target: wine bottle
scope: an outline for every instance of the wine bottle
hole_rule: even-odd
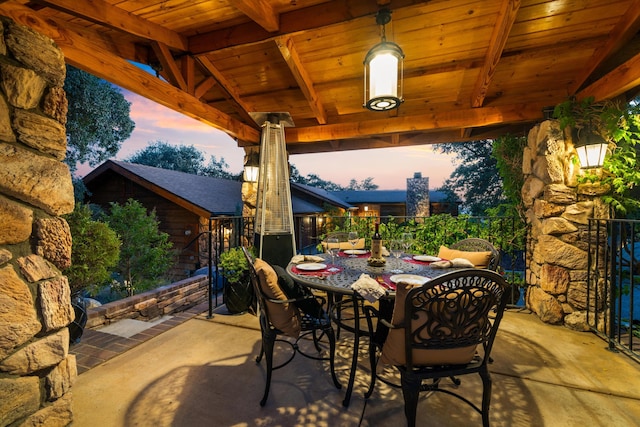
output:
[[[371,241],[371,254],[370,259],[372,263],[379,264],[384,264],[384,259],[382,255],[382,240],[381,236],[379,232],[379,223],[375,223],[375,230],[372,236]]]

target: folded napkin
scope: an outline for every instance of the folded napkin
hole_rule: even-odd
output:
[[[381,251],[382,256],[388,256],[386,257],[390,256],[390,252],[388,250],[385,246],[382,246]]]
[[[446,260],[429,263],[430,267],[435,268],[449,268],[453,267],[458,268],[463,268],[467,267],[471,268],[475,267],[472,262],[464,258],[455,258],[451,260]]]
[[[368,301],[372,303],[376,301],[386,293],[385,288],[382,286],[374,279],[367,274],[366,273],[362,273],[357,281],[352,284],[351,287],[355,291]]]
[[[324,261],[324,258],[320,257],[321,256],[309,255],[296,255],[291,259],[291,263],[297,264],[305,262],[313,262],[320,263]]]

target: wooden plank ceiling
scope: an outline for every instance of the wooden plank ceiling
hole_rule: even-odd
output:
[[[543,119],[542,108],[555,105],[570,96],[604,98],[635,96],[640,85],[640,0],[391,0],[82,0],[0,0],[0,13],[51,37],[62,48],[68,63],[224,131],[243,146],[259,143],[260,129],[248,115],[252,112],[290,112],[295,126],[286,129],[287,148],[291,154],[478,140],[506,134],[526,134],[531,126]],[[374,16],[381,5],[392,9],[392,22],[386,26],[386,38],[399,44],[405,53],[404,104],[390,112],[372,112],[363,108],[363,60],[368,50],[381,40]],[[132,62],[148,65],[154,70],[143,70]]]

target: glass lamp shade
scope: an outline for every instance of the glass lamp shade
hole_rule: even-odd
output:
[[[580,161],[581,168],[585,169],[602,167],[603,166],[608,144],[606,143],[598,143],[596,144],[586,145],[575,147]]]
[[[580,167],[583,169],[598,168],[603,166],[605,157],[607,152],[608,144],[603,137],[591,131],[582,129],[572,133],[574,144],[580,163]]]
[[[244,168],[244,181],[247,182],[257,182],[258,180],[259,168],[258,166],[250,166],[246,165]]]
[[[245,182],[257,182],[259,174],[259,153],[255,151],[247,154],[246,159],[244,166],[243,179]]]
[[[400,104],[404,101],[402,92],[403,76],[403,63],[404,55],[401,48],[395,43],[383,41],[375,46],[367,53],[364,63],[364,106],[373,111],[384,111],[398,108]]]

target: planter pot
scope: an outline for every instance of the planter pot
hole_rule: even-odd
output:
[[[254,304],[255,297],[252,285],[248,276],[237,282],[228,282],[224,288],[223,295],[223,299],[228,311],[232,314],[241,314],[250,311],[250,309]]]
[[[70,340],[70,344],[72,344],[80,342],[82,336],[87,322],[87,309],[85,299],[79,294],[74,294],[71,299],[71,303],[75,314],[75,318],[72,323],[68,325]]]

